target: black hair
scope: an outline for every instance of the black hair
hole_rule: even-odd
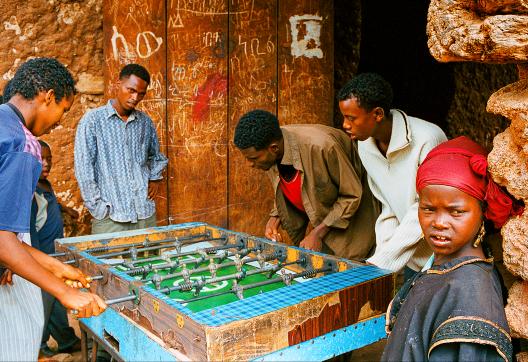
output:
[[[119,79],[129,78],[132,74],[140,78],[149,84],[150,84],[150,75],[146,68],[138,64],[128,64],[122,68],[119,75]]]
[[[253,147],[257,150],[261,150],[269,146],[274,141],[282,139],[282,132],[277,117],[272,113],[262,110],[252,110],[241,117],[236,127],[234,137],[234,143],[237,148],[242,149]]]
[[[54,90],[55,96],[55,100],[57,103],[61,101],[63,97],[68,97],[76,93],[74,80],[68,69],[62,64],[54,58],[34,58],[27,61],[20,66],[16,72],[14,77],[10,80],[4,91],[4,95],[6,103],[14,94],[19,94],[27,100],[32,100],[42,91]]]
[[[7,103],[11,98],[13,94],[12,87],[13,89],[12,82],[13,84],[12,79],[8,81],[4,88],[2,96],[2,100],[1,103]]]
[[[41,146],[41,147],[45,147],[51,150],[51,148],[48,143],[47,143],[44,141],[40,139],[38,141]]]
[[[382,107],[386,115],[389,114],[393,99],[393,93],[391,85],[381,76],[375,73],[363,73],[356,76],[345,85],[338,93],[338,101],[344,101],[352,98],[356,98],[359,106],[370,112],[370,111],[376,107]]]

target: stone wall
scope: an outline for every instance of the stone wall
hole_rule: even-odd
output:
[[[100,105],[103,101],[103,50],[102,8],[103,0],[86,0],[82,1],[70,0],[2,0],[2,8],[0,32],[0,90],[11,79],[18,65],[32,57],[55,57],[69,68],[77,82],[78,94],[71,110],[66,114],[57,128],[42,138],[50,144],[53,152],[54,163],[50,178],[59,200],[81,212],[82,223],[74,223],[70,218],[66,219],[66,231],[67,235],[82,233],[86,230],[87,213],[83,208],[73,169],[73,144],[76,125],[83,114],[89,109]]]
[[[528,79],[525,78],[503,88],[492,95],[488,103],[488,111],[493,113],[500,114],[511,120],[511,125],[494,139],[492,151],[489,156],[490,171],[497,182],[505,187],[515,197],[528,203],[528,87]],[[523,215],[510,219],[502,229],[504,253],[503,257],[506,268],[519,279],[510,288],[506,313],[513,337],[528,338],[528,226],[528,213],[526,209]]]
[[[468,136],[489,150],[491,150],[494,137],[508,126],[509,122],[505,117],[487,112],[486,105],[491,94],[508,84],[518,80],[517,70],[514,64],[491,64],[459,62],[452,64],[453,84],[454,88],[451,95],[445,95],[452,97],[446,117],[444,130],[449,138],[453,138],[462,135]]]

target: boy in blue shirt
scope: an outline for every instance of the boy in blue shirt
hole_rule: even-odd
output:
[[[29,238],[31,201],[41,169],[41,148],[35,137],[47,133],[57,124],[64,113],[69,110],[73,103],[75,91],[73,78],[68,70],[54,58],[35,58],[21,64],[10,84],[9,102],[0,106],[0,337],[0,360],[36,360],[42,336],[43,314],[41,293],[39,287],[57,298],[65,307],[77,310],[81,318],[99,314],[107,307],[97,295],[66,286],[65,281],[72,280],[75,287],[88,286],[86,278],[81,271],[65,264],[31,247]]]

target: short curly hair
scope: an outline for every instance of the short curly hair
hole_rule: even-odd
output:
[[[234,135],[234,143],[237,148],[242,149],[253,147],[257,150],[261,150],[266,148],[274,141],[280,140],[283,137],[277,117],[273,114],[267,111],[257,109],[246,113],[241,117],[236,127]]]
[[[57,103],[61,101],[63,97],[68,97],[76,94],[74,79],[66,67],[57,60],[53,58],[33,58],[23,63],[18,69],[6,88],[4,96],[7,102],[14,94],[19,94],[27,100],[32,100],[42,91],[54,90],[55,96],[55,100]]]
[[[2,98],[2,103],[6,103],[9,101],[13,94],[12,87],[12,80],[9,80],[5,86],[3,91]]]
[[[393,93],[391,85],[380,75],[375,73],[363,73],[356,76],[345,85],[338,93],[338,101],[344,101],[352,98],[356,98],[359,106],[368,111],[370,111],[376,107],[380,107],[384,109],[385,114],[389,114],[392,106],[393,98]]]
[[[150,84],[150,75],[146,68],[138,64],[131,63],[124,66],[120,72],[119,77],[119,79],[129,78],[131,75],[135,75],[143,80],[148,84]]]

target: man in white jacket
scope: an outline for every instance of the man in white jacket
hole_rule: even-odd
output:
[[[438,126],[420,119],[408,116],[402,111],[391,108],[393,95],[391,85],[377,73],[364,73],[356,76],[341,89],[338,95],[339,106],[343,117],[343,127],[353,140],[358,140],[359,155],[368,175],[369,185],[374,195],[382,204],[382,211],[376,222],[376,251],[366,262],[397,272],[403,268],[406,280],[422,268],[432,253],[427,243],[423,240],[418,218],[418,207],[415,183],[417,169],[430,150],[447,139],[444,133]]]

